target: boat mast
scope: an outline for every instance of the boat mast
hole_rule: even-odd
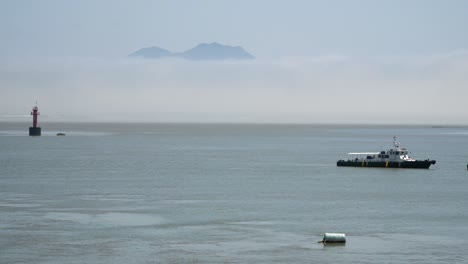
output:
[[[400,147],[400,143],[396,140],[396,136],[394,136],[393,139],[394,139],[393,144],[395,148],[399,149]]]

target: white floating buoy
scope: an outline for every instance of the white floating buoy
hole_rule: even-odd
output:
[[[346,238],[344,233],[325,233],[322,241],[319,241],[319,243],[346,243]]]

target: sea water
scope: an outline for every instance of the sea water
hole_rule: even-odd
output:
[[[145,124],[112,124],[42,123],[42,137],[27,137],[28,123],[0,123],[0,263],[277,263],[468,263],[468,127],[458,127],[273,125]],[[434,159],[438,162],[429,169],[401,169],[336,167],[336,162],[350,152],[376,152],[391,147],[394,135],[409,150],[411,156],[418,159]],[[346,233],[347,244],[339,246],[328,246],[318,243],[325,232]],[[57,132],[65,132],[66,136],[55,136]]]

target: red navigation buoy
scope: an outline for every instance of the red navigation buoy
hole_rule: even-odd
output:
[[[32,110],[31,115],[33,115],[33,126],[31,127],[29,127],[29,136],[41,136],[41,128],[37,126],[37,116],[41,113],[39,113],[37,105],[35,106],[34,106]]]

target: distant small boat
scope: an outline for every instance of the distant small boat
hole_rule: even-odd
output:
[[[374,167],[397,168],[422,168],[427,169],[437,161],[433,160],[416,160],[408,156],[408,150],[400,146],[400,144],[394,136],[394,143],[393,141],[394,148],[386,151],[376,152],[352,153],[347,153],[350,155],[355,156],[355,159],[341,160],[337,161],[337,166],[356,167]]]
[[[61,132],[56,134],[58,136],[65,136],[66,134]]]

